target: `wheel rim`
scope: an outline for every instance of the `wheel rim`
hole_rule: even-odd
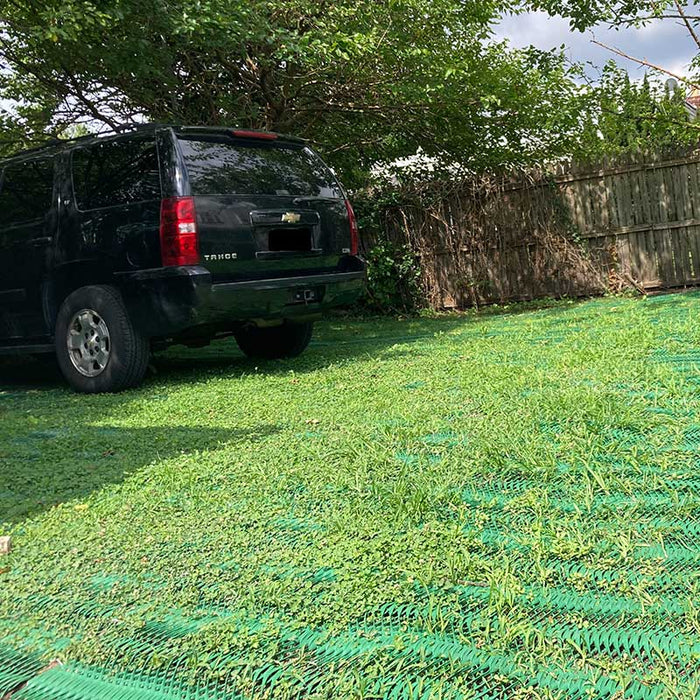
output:
[[[82,309],[74,315],[68,327],[67,339],[67,347],[70,360],[77,371],[87,377],[96,377],[104,371],[109,361],[111,353],[111,346],[109,330],[105,321],[98,313],[91,309]]]

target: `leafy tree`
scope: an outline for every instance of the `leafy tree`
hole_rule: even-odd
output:
[[[641,27],[656,22],[673,22],[684,28],[698,48],[687,75],[674,74],[667,66],[653,64],[643,58],[623,53],[617,49],[600,44],[615,54],[649,68],[656,77],[672,75],[682,86],[671,94],[656,80],[651,82],[646,74],[641,84],[630,81],[628,73],[611,62],[605,66],[600,84],[588,90],[589,101],[584,118],[581,143],[572,153],[590,157],[654,147],[669,147],[697,143],[700,136],[700,124],[691,122],[684,101],[688,92],[700,90],[700,14],[697,9],[700,0],[525,0],[515,10],[534,9],[569,18],[572,29],[583,31],[603,23],[621,31],[634,27]]]
[[[511,50],[490,40],[490,23],[511,3],[487,0],[0,0],[0,98],[20,100],[19,114],[0,122],[0,137],[4,143],[32,140],[78,123],[103,124],[116,129],[130,121],[142,119],[271,129],[293,133],[313,140],[350,183],[360,182],[374,163],[412,155],[419,149],[436,160],[479,168],[531,162],[569,151],[579,129],[581,95],[562,57],[553,53]]]
[[[527,4],[531,9],[543,10],[552,15],[557,15],[569,18],[572,28],[582,31],[601,23],[607,23],[619,26],[637,25],[649,20],[657,18],[668,18],[670,14],[679,17],[675,0],[532,0]]]
[[[601,23],[620,29],[635,27],[642,27],[654,22],[672,22],[684,28],[697,48],[697,52],[691,62],[689,75],[674,74],[667,66],[653,64],[641,57],[626,54],[618,49],[600,44],[615,54],[661,73],[671,75],[693,89],[700,89],[700,15],[697,10],[700,0],[526,0],[528,8],[544,10],[553,15],[559,15],[569,18],[572,28],[583,31]]]
[[[609,62],[604,68],[600,85],[591,88],[591,103],[586,117],[580,149],[580,154],[590,157],[654,148],[667,148],[687,144],[697,143],[700,133],[698,125],[692,122],[685,104],[685,92],[682,88],[672,91],[645,76],[641,83],[631,81],[628,73],[613,62]]]

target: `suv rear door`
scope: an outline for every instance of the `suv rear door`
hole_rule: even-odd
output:
[[[160,264],[159,220],[162,194],[158,154],[154,135],[138,133],[113,139],[106,139],[74,148],[70,154],[70,162],[72,185],[63,201],[62,230],[58,248],[64,261],[90,261],[94,269],[106,273],[156,267]]]
[[[0,339],[24,339],[44,337],[48,334],[43,313],[42,295],[44,276],[50,261],[56,220],[54,201],[54,157],[43,156],[10,163],[2,169],[0,185],[0,209],[3,213],[3,225],[0,231]]]
[[[350,229],[344,195],[332,172],[313,151],[300,142],[278,138],[272,134],[251,134],[243,137],[240,132],[216,133],[180,133],[178,139],[189,182],[189,193],[194,197],[202,261],[217,281],[311,274],[336,268],[340,257],[350,250]]]

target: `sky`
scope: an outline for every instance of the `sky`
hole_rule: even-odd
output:
[[[628,70],[631,76],[641,78],[646,69],[611,53],[591,43],[593,38],[633,56],[644,59],[685,76],[688,62],[699,49],[685,29],[672,20],[657,21],[641,29],[626,29],[618,31],[601,26],[587,33],[572,32],[566,20],[558,18],[551,18],[543,12],[533,12],[523,15],[505,18],[496,29],[497,38],[506,38],[516,47],[534,46],[541,49],[550,49],[564,45],[567,56],[574,62],[593,63],[587,70],[589,77],[595,80],[599,75],[600,68],[611,58]]]

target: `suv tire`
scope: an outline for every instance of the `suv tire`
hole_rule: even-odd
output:
[[[138,385],[146,374],[149,358],[149,341],[137,332],[132,323],[120,294],[114,287],[94,285],[80,288],[69,295],[61,306],[56,320],[55,333],[56,354],[61,372],[76,391],[86,393],[116,392]]]
[[[251,359],[273,359],[290,358],[298,356],[305,350],[311,340],[313,329],[313,322],[299,323],[292,323],[286,322],[282,325],[267,328],[247,327],[235,332],[235,338],[242,352]]]

